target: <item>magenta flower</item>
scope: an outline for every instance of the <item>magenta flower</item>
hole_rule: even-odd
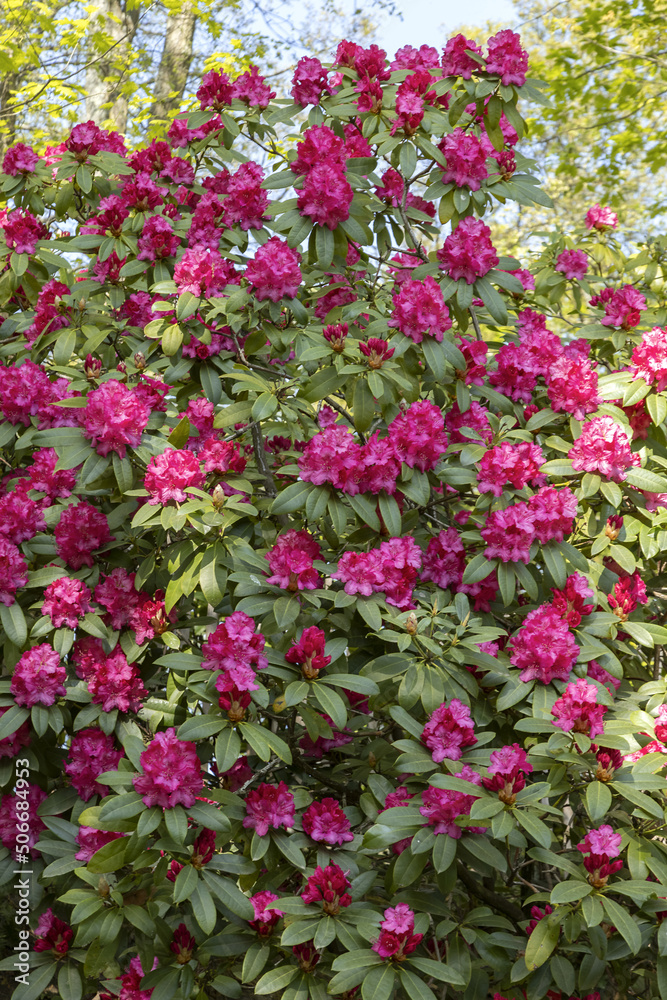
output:
[[[534,515],[528,503],[520,501],[502,510],[492,511],[487,515],[485,524],[481,531],[482,538],[486,543],[485,555],[487,559],[498,558],[503,562],[511,562],[520,561],[528,563],[530,559],[530,548],[535,538]]]
[[[520,679],[525,682],[536,680],[546,685],[555,679],[568,680],[579,653],[579,648],[570,630],[551,605],[545,604],[530,612],[526,617],[524,624],[512,637],[508,646],[511,664],[521,669]]]
[[[283,297],[294,298],[302,281],[302,275],[300,267],[301,254],[289,247],[286,241],[274,236],[258,249],[254,258],[247,266],[245,276],[253,288],[256,298],[260,301],[267,299],[273,302],[279,302]]]
[[[330,915],[335,915],[340,912],[340,909],[348,907],[352,901],[351,895],[347,891],[350,887],[350,882],[341,868],[336,864],[330,864],[323,868],[318,866],[308,879],[301,897],[305,903],[322,902],[324,912]]]
[[[255,632],[255,621],[243,612],[237,611],[226,617],[207,638],[202,645],[203,658],[202,665],[204,669],[221,671],[221,675],[217,678],[216,687],[221,692],[233,690],[246,691],[257,690],[256,671],[265,668],[269,662],[263,652],[265,643],[264,635]]]
[[[576,471],[596,473],[605,479],[619,483],[624,481],[630,468],[639,464],[640,456],[632,453],[630,440],[626,432],[609,415],[590,420],[584,424],[581,434],[574,442],[568,453]]]
[[[187,808],[192,806],[203,789],[201,766],[194,743],[181,740],[177,737],[175,727],[158,733],[141,754],[140,758],[143,774],[134,776],[133,783],[136,791],[141,795],[146,806],[159,805],[163,810],[181,804]]]
[[[436,256],[444,272],[454,280],[464,279],[468,284],[473,284],[477,278],[484,276],[498,263],[498,256],[490,238],[491,230],[479,219],[469,216],[461,220],[454,231],[446,237],[443,247],[437,251]]]
[[[462,834],[463,826],[471,832],[484,832],[485,828],[472,827],[467,824],[461,825],[455,822],[457,818],[467,816],[473,803],[479,796],[458,791],[449,790],[428,786],[422,794],[422,805],[419,811],[427,820],[429,825],[433,827],[434,835],[446,834],[454,839],[459,839]],[[468,765],[464,765],[461,771],[455,776],[474,785],[480,785],[482,781],[481,776]]]
[[[276,908],[267,909],[268,905],[279,900],[279,896],[268,890],[264,890],[257,893],[250,897],[250,902],[253,904],[255,915],[253,920],[248,922],[250,927],[257,932],[260,938],[266,938],[270,936],[275,925],[280,919],[284,915],[283,911]]]
[[[586,228],[603,231],[616,228],[618,224],[618,216],[608,207],[603,207],[598,204],[594,204],[587,212],[585,219]]]
[[[423,938],[423,934],[414,934],[414,912],[404,903],[399,903],[396,907],[385,909],[384,918],[380,926],[380,937],[372,946],[373,950],[385,960],[393,959],[397,961],[402,961],[415,950]]]
[[[107,455],[113,450],[123,459],[128,445],[133,448],[137,448],[150,416],[150,408],[136,393],[118,381],[112,380],[89,393],[86,407],[81,411],[80,420],[84,435],[90,439],[100,455]]]
[[[575,682],[568,684],[565,692],[555,703],[550,713],[555,717],[553,724],[565,732],[582,733],[592,738],[604,733],[603,717],[607,710],[606,706],[597,704],[597,688],[581,677]]]
[[[588,257],[584,250],[564,250],[558,256],[555,265],[555,270],[560,272],[569,280],[581,280],[586,274],[588,270]]]
[[[350,822],[337,800],[326,797],[320,802],[314,801],[303,814],[302,823],[304,832],[315,841],[325,843],[331,846],[338,845],[354,840],[354,835],[351,831]]]
[[[243,820],[244,828],[254,830],[258,836],[266,836],[270,829],[287,829],[292,827],[294,823],[295,811],[294,797],[285,783],[281,781],[277,786],[264,783],[247,793],[245,801],[247,814]]]
[[[395,297],[392,315],[387,326],[397,328],[416,343],[421,343],[425,335],[431,335],[437,342],[442,342],[444,333],[451,328],[452,322],[439,285],[432,277],[428,276],[421,281],[407,279],[401,284],[399,294]]]
[[[474,746],[477,742],[469,707],[457,699],[453,699],[449,702],[443,702],[434,712],[424,727],[421,740],[431,752],[434,761],[439,763],[445,759],[459,760],[465,747]]]
[[[64,696],[66,692],[63,682],[66,678],[66,667],[61,663],[59,654],[48,644],[40,644],[23,653],[14,669],[10,690],[17,704],[28,707],[38,704],[49,706],[54,704],[56,698]]]

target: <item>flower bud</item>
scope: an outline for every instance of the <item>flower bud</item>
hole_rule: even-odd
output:
[[[93,355],[89,353],[86,357],[84,365],[84,371],[88,379],[92,380],[98,378],[102,370],[102,364],[100,360],[93,357]]]
[[[145,355],[141,352],[136,352],[133,359],[136,367],[139,372],[143,371],[146,366],[146,362]]]
[[[623,525],[623,517],[620,515],[611,515],[607,520],[604,533],[613,543],[618,537]]]
[[[405,626],[406,630],[410,635],[414,635],[417,633],[418,625],[418,621],[416,616],[414,612],[411,612],[406,620]]]
[[[212,491],[211,496],[213,504],[216,510],[221,510],[223,507],[226,499],[224,490],[221,484],[217,484]]]

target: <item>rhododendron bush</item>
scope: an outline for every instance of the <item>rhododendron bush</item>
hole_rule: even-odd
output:
[[[548,204],[520,151],[522,99],[543,100],[517,35],[502,30],[483,47],[458,35],[444,49],[404,47],[395,56],[342,41],[331,65],[301,59],[290,96],[278,99],[256,68],[233,80],[213,69],[200,84],[200,109],[174,120],[164,141],[128,151],[121,136],[82,122],[62,145],[38,153],[19,144],[4,158],[0,291],[0,619],[4,639],[0,703],[0,879],[11,902],[18,870],[30,871],[32,969],[16,1000],[36,1000],[47,987],[65,1000],[233,997],[518,1000],[667,996],[665,781],[667,726],[663,549],[667,542],[667,319],[661,246],[620,243],[615,213],[597,204],[566,233],[543,234],[519,261],[495,247],[491,210],[508,202]],[[14,970],[14,926],[1,969]]]

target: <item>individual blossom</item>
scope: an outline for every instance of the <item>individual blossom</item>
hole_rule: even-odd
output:
[[[312,167],[304,177],[303,186],[298,192],[297,207],[301,215],[310,219],[315,225],[326,226],[333,231],[340,222],[346,221],[350,214],[350,207],[354,193],[342,169],[324,161]]]
[[[591,614],[594,608],[593,600],[594,596],[587,579],[581,573],[575,573],[567,577],[565,587],[561,590],[554,588],[552,592],[554,596],[552,606],[560,616],[571,628],[575,628],[581,623],[582,617]]]
[[[652,330],[643,332],[641,342],[634,347],[631,360],[631,370],[635,378],[642,377],[648,385],[655,385],[656,392],[662,392],[667,386],[667,331],[655,326]]]
[[[30,212],[20,208],[16,208],[3,217],[5,221],[0,221],[0,225],[4,232],[7,248],[17,254],[26,254],[31,255],[35,253],[38,242],[49,238],[49,232],[45,225]]]
[[[423,934],[414,934],[414,912],[404,903],[400,903],[395,907],[384,910],[384,919],[380,926],[380,935],[378,940],[372,945],[372,949],[383,959],[401,962],[415,950],[423,938]]]
[[[278,302],[282,297],[294,298],[303,278],[300,267],[301,255],[298,251],[291,249],[287,242],[274,235],[262,246],[258,248],[254,260],[250,261],[246,269],[245,275],[253,289],[256,298],[260,301],[268,299],[272,302]]]
[[[528,505],[533,521],[533,526],[536,539],[543,544],[553,541],[562,542],[565,536],[571,534],[574,526],[574,519],[577,512],[578,502],[573,492],[567,487],[557,489],[550,485],[545,485],[529,499]]]
[[[75,838],[79,849],[75,855],[76,860],[81,861],[82,865],[87,865],[95,853],[108,844],[127,835],[120,832],[101,831],[87,826],[81,826],[78,831]]]
[[[98,776],[107,771],[116,771],[120,760],[123,756],[123,751],[114,749],[114,738],[98,729],[87,728],[76,733],[72,738],[67,759],[64,764],[64,769],[69,778],[70,783],[82,800],[87,801],[95,794],[105,796],[108,792],[108,787],[97,780]]]
[[[211,861],[215,852],[216,840],[216,835],[214,831],[206,828],[203,828],[194,840],[193,847],[193,851],[191,859],[193,867],[200,870]]]
[[[31,146],[18,142],[7,149],[2,162],[2,172],[15,177],[20,174],[25,175],[35,172],[35,168],[40,159]]]
[[[487,451],[479,462],[478,488],[481,493],[490,492],[496,497],[500,497],[508,484],[517,489],[521,489],[528,483],[534,486],[542,486],[545,482],[545,476],[539,473],[539,468],[544,462],[544,456],[540,447],[530,442],[523,441],[516,444],[503,442]]]
[[[331,663],[331,657],[325,655],[325,646],[326,638],[324,632],[313,625],[303,630],[300,640],[285,653],[285,661],[300,666],[305,679],[312,680],[319,676],[319,672]]]
[[[355,839],[351,830],[350,822],[337,800],[328,797],[319,802],[315,801],[305,811],[302,818],[303,831],[315,841],[325,843],[331,846],[340,846]]]
[[[451,328],[452,322],[439,285],[432,277],[428,276],[421,281],[407,280],[401,285],[399,293],[394,299],[392,315],[387,326],[396,328],[417,343],[421,343],[426,335],[433,337],[438,342],[442,342],[444,333]]]
[[[248,922],[249,926],[263,939],[270,937],[276,924],[285,913],[277,908],[266,909],[268,905],[279,900],[279,896],[268,890],[264,890],[253,895],[250,899],[254,909],[254,919]]]
[[[455,698],[449,702],[443,702],[435,711],[425,725],[422,733],[421,740],[431,752],[434,762],[439,763],[446,759],[459,760],[465,748],[477,744],[477,738],[474,732],[474,723],[470,714],[470,708]]]
[[[389,347],[388,341],[380,338],[369,338],[367,342],[359,342],[359,350],[367,359],[368,367],[372,370],[378,370],[382,368],[385,362],[389,360],[395,354],[395,349]]]
[[[17,704],[30,708],[38,704],[49,706],[54,704],[57,698],[65,695],[66,691],[63,683],[66,678],[66,667],[61,663],[59,654],[48,644],[40,644],[24,652],[15,666],[11,682],[10,690]]]
[[[400,460],[412,468],[416,468],[423,472],[433,469],[448,446],[447,436],[444,427],[444,420],[441,410],[434,404],[426,400],[418,400],[410,405],[408,409],[401,413],[389,424],[388,433]]]
[[[575,470],[598,474],[604,479],[618,483],[623,482],[626,477],[628,470],[639,463],[639,456],[632,453],[630,440],[626,432],[609,415],[590,420],[584,424],[581,435],[575,440],[568,454]]]
[[[46,586],[44,595],[45,599],[42,605],[42,614],[50,617],[54,628],[68,627],[74,630],[77,626],[79,621],[92,607],[90,602],[91,594],[89,588],[79,580],[63,577]]]
[[[458,589],[462,582],[463,572],[465,568],[465,549],[458,532],[453,527],[441,530],[435,538],[430,539],[423,557],[423,568],[421,574],[422,581],[432,580],[438,587]]]
[[[459,76],[464,79],[469,80],[473,74],[484,68],[484,63],[481,46],[459,33],[448,40],[444,48],[441,63],[443,76],[448,77]],[[482,57],[481,64],[467,53],[472,51]]]
[[[259,837],[266,836],[270,829],[289,829],[294,825],[295,809],[294,797],[285,783],[281,781],[278,785],[273,785],[262,783],[255,789],[249,790],[245,798],[246,814],[243,820],[243,828],[254,830]]]
[[[152,597],[143,592],[139,595],[139,599],[130,617],[129,626],[135,633],[135,640],[139,646],[151,640],[157,635],[161,635],[170,629],[170,624],[176,620],[178,613],[177,608],[173,607],[167,616],[163,591],[158,590]]]
[[[174,281],[179,295],[188,292],[198,297],[208,298],[222,295],[228,284],[239,284],[240,276],[230,261],[222,258],[216,249],[198,247],[185,250],[174,271]]]
[[[127,445],[135,449],[139,445],[150,416],[150,407],[137,396],[135,392],[116,380],[110,380],[88,394],[86,407],[81,411],[80,421],[84,435],[90,439],[100,455],[107,455],[112,451],[117,453],[121,458],[125,457]]]
[[[558,255],[555,265],[555,270],[561,272],[567,280],[581,280],[586,274],[588,270],[588,257],[585,251],[581,250],[564,250]]]
[[[68,952],[74,937],[74,932],[68,924],[57,917],[49,907],[39,918],[35,931],[35,940],[32,947],[35,952],[51,951],[57,956],[64,956]]]
[[[598,829],[589,831],[583,840],[577,845],[577,849],[583,854],[588,856],[583,859],[584,866],[588,873],[588,881],[595,889],[600,889],[607,885],[609,877],[623,867],[623,862],[618,856],[623,835],[614,832],[612,827],[608,824],[603,824]],[[618,858],[614,862],[611,858]]]
[[[220,686],[216,685],[218,691],[230,691],[234,688],[241,691],[256,690],[259,686],[256,681],[256,671],[263,669],[269,664],[263,651],[265,644],[264,636],[256,632],[254,620],[243,612],[236,611],[222,620],[213,632],[207,637],[202,646],[203,659],[201,668],[221,671]]]
[[[453,183],[458,187],[466,187],[471,191],[478,191],[482,181],[488,177],[488,172],[486,166],[486,153],[479,139],[473,134],[459,127],[444,136],[438,146],[446,162],[442,179],[444,184]]]
[[[114,651],[103,659],[87,679],[88,688],[92,696],[93,703],[101,705],[104,712],[110,712],[116,709],[122,712],[138,712],[148,693],[144,686],[136,664],[129,664],[121,648],[117,647]]]
[[[238,77],[232,85],[232,97],[245,102],[250,106],[266,109],[269,103],[276,95],[265,82],[264,78],[259,75],[258,67],[251,64],[249,69]]]
[[[323,93],[329,92],[327,72],[318,58],[303,56],[298,62],[293,75],[291,93],[294,101],[303,108],[310,104],[317,105]]]
[[[588,229],[594,229],[602,231],[616,228],[618,224],[618,216],[608,207],[603,207],[596,203],[586,212],[585,223]]]
[[[428,786],[422,794],[422,805],[419,810],[421,814],[425,816],[435,835],[446,834],[454,839],[460,839],[464,826],[471,832],[483,832],[484,828],[472,827],[467,823],[456,822],[456,820],[469,815],[472,804],[479,796],[472,791],[469,795],[460,790],[456,791]],[[464,781],[470,782],[471,786],[481,785],[481,776],[468,765],[464,765],[461,771],[457,773],[456,777]]]
[[[187,927],[184,923],[180,923],[173,934],[173,938],[169,946],[170,950],[174,955],[176,960],[179,965],[183,966],[188,964],[192,958],[193,953],[196,947],[196,941],[193,935],[188,931]]]
[[[332,350],[336,353],[342,353],[344,349],[344,343],[348,333],[348,323],[336,323],[325,326],[322,331],[324,339],[331,344]]]
[[[609,604],[614,614],[622,621],[626,621],[630,614],[637,608],[638,604],[646,604],[648,600],[645,583],[641,578],[639,571],[635,570],[631,575],[623,574],[613,588],[612,594],[609,595]]]
[[[520,501],[502,510],[492,511],[487,515],[485,523],[481,530],[481,537],[486,543],[484,554],[487,559],[499,558],[503,562],[529,562],[531,546],[535,538],[534,515],[528,503]]]
[[[87,158],[100,152],[112,152],[124,157],[127,151],[124,144],[123,138],[118,132],[105,130],[97,126],[93,120],[82,123],[77,123],[72,129],[64,144],[66,149],[73,154],[78,162],[84,163]]]
[[[30,745],[30,723],[26,720],[20,727],[8,736],[0,739],[0,760],[4,757],[13,758],[19,756],[21,748]],[[4,708],[0,706],[0,719],[10,710],[9,707]]]
[[[564,411],[573,415],[576,420],[583,420],[586,415],[596,410],[600,402],[598,394],[598,376],[591,362],[586,358],[562,356],[549,368],[546,378],[548,394],[552,409],[556,412]]]
[[[0,537],[0,602],[8,607],[14,604],[16,592],[27,584],[28,578],[26,561],[18,547],[5,539],[4,537]]]
[[[138,240],[137,251],[137,259],[153,263],[164,258],[175,256],[181,241],[175,234],[171,223],[163,216],[156,215],[146,219],[142,232]]]
[[[528,760],[526,752],[516,743],[491,752],[487,777],[482,778],[482,784],[487,790],[497,792],[498,797],[505,805],[513,805],[516,800],[516,796],[525,786],[525,776],[533,772],[533,766]]]
[[[607,520],[604,531],[605,536],[612,542],[616,541],[623,529],[624,519],[622,515],[610,515]]]
[[[77,570],[84,566],[93,566],[93,553],[112,540],[106,516],[84,500],[76,504],[65,508],[54,531],[58,556],[72,569]]]
[[[477,278],[485,276],[498,262],[498,256],[490,238],[491,230],[479,219],[470,216],[461,220],[454,231],[445,239],[443,247],[435,253],[444,272],[454,280],[464,279],[468,284],[473,284]]]
[[[148,505],[166,505],[172,499],[178,503],[188,500],[188,490],[193,488],[202,489],[205,484],[205,476],[200,467],[199,459],[190,451],[170,448],[160,455],[152,456],[148,464],[144,484],[149,494]]]
[[[157,805],[163,809],[170,808],[180,804],[187,808],[192,807],[203,788],[201,766],[194,743],[182,740],[177,737],[175,728],[170,728],[165,731],[157,733],[139,757],[143,773],[133,778],[134,789],[142,796],[145,806],[150,807]]]
[[[135,588],[134,582],[136,574],[130,573],[122,567],[115,567],[108,576],[101,575],[100,580],[94,591],[94,600],[106,610],[110,625],[115,631],[129,624],[131,616],[139,601],[139,596]]]
[[[308,531],[291,529],[278,536],[274,545],[265,556],[269,564],[271,575],[266,582],[275,585],[292,592],[307,589],[312,590],[318,587],[321,579],[320,575],[313,565],[313,560],[321,558],[321,550],[319,544]]]
[[[195,95],[200,102],[201,111],[210,108],[219,111],[231,103],[232,95],[232,85],[227,74],[219,70],[211,70],[203,76],[200,86]]]
[[[567,625],[551,605],[546,604],[530,612],[527,616],[522,627],[511,637],[508,648],[512,665],[520,669],[520,680],[524,682],[536,680],[543,684],[547,684],[554,680],[568,680],[579,653],[579,648]]]
[[[598,689],[583,678],[579,678],[576,682],[569,683],[564,694],[555,701],[550,713],[555,717],[553,724],[565,732],[580,733],[588,736],[592,739],[604,733],[603,717],[607,710],[606,706],[597,704]]]
[[[617,329],[629,330],[638,325],[641,319],[641,311],[646,309],[646,298],[631,285],[625,285],[618,289],[606,288],[590,299],[590,306],[603,306],[605,310],[604,315],[600,321],[603,325]]]
[[[508,29],[503,29],[489,39],[487,44],[488,52],[486,63],[486,73],[499,76],[503,86],[515,85],[520,87],[525,84],[528,67],[528,55],[521,45],[520,35]]]
[[[331,916],[337,915],[341,909],[348,907],[352,901],[351,894],[347,891],[351,884],[343,870],[336,864],[331,864],[325,867],[317,866],[313,874],[308,877],[304,890],[300,895],[305,904],[321,902],[323,912]]]

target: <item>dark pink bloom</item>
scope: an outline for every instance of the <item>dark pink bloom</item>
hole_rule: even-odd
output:
[[[635,378],[640,377],[644,379],[649,386],[655,384],[656,392],[662,392],[667,386],[667,332],[659,327],[655,327],[650,331],[643,332],[640,344],[634,347],[632,355],[632,371]]]
[[[219,111],[231,103],[232,95],[232,85],[226,73],[218,70],[211,70],[203,76],[200,86],[195,95],[200,102],[201,111],[210,108]]]
[[[461,791],[455,791],[429,786],[424,791],[422,795],[423,804],[420,808],[420,813],[427,818],[429,825],[433,826],[435,835],[446,834],[455,839],[460,839],[464,827],[471,832],[483,832],[484,828],[472,827],[467,823],[460,825],[455,819],[467,816],[474,801],[478,798],[474,793],[468,794]],[[464,765],[461,771],[455,776],[472,784],[479,786],[482,781],[481,776],[468,765]]]
[[[34,172],[39,159],[32,147],[21,142],[18,142],[8,148],[4,156],[2,164],[2,172],[14,177],[20,174],[26,175]]]
[[[122,459],[125,455],[127,446],[134,448],[138,446],[150,416],[150,408],[135,392],[117,380],[110,380],[88,394],[86,407],[80,413],[80,422],[85,436],[91,439],[99,454],[105,455],[114,450]]]
[[[516,743],[492,752],[490,756],[490,765],[488,771],[488,776],[482,779],[483,786],[491,791],[496,791],[500,800],[509,805],[514,805],[517,793],[525,787],[525,776],[533,771],[533,765],[528,761],[526,752]]]
[[[552,602],[552,606],[566,623],[574,629],[580,624],[582,617],[590,614],[593,610],[594,604],[588,602],[592,600],[594,596],[586,578],[579,573],[574,573],[567,578],[564,590],[553,589],[554,600]]]
[[[37,244],[40,240],[49,239],[49,232],[45,225],[31,213],[20,208],[16,208],[8,213],[0,224],[3,230],[8,249],[18,254],[34,254],[37,248]]]
[[[325,798],[320,802],[313,802],[304,813],[302,819],[303,831],[315,841],[325,843],[331,846],[338,845],[354,840],[354,835],[351,830],[350,821],[342,809],[338,801],[332,798]]]
[[[331,657],[325,655],[325,646],[326,638],[324,632],[314,625],[303,630],[300,640],[289,649],[285,655],[285,661],[301,666],[303,676],[307,679],[316,679],[319,675],[319,671],[325,668],[331,661]]]
[[[598,204],[594,204],[587,212],[585,219],[587,228],[603,231],[616,228],[618,224],[618,216],[608,207],[603,207]]]
[[[448,528],[440,531],[439,535],[430,540],[423,557],[423,569],[421,575],[423,581],[431,580],[439,587],[446,589],[451,586],[456,590],[460,587],[465,566],[465,553],[464,546],[457,531],[453,528]]]
[[[441,63],[444,77],[460,76],[464,79],[469,80],[474,72],[484,69],[484,59],[481,64],[472,58],[467,52],[474,52],[482,56],[482,49],[477,43],[468,39],[462,34],[458,34],[448,40],[444,48]]]
[[[288,829],[294,825],[295,810],[294,797],[285,783],[281,781],[277,786],[263,783],[248,792],[245,799],[247,814],[243,821],[243,828],[254,830],[258,836],[266,836],[270,829]]]
[[[42,607],[42,614],[50,617],[54,628],[68,627],[74,630],[77,626],[79,621],[92,607],[90,601],[91,593],[88,587],[79,580],[66,577],[62,577],[46,587]]]
[[[342,869],[336,864],[330,864],[325,867],[317,866],[312,876],[308,878],[301,897],[305,903],[322,902],[324,912],[330,915],[335,915],[351,904],[352,898],[348,891],[350,883]]]
[[[396,907],[385,909],[384,918],[380,926],[380,937],[372,946],[373,950],[385,960],[392,959],[396,961],[402,961],[415,950],[423,938],[423,934],[414,934],[414,912],[404,903],[399,903]]]
[[[389,424],[388,433],[400,460],[412,468],[417,468],[423,472],[434,468],[447,447],[447,436],[444,429],[444,420],[441,410],[434,404],[426,400],[418,400],[410,405],[408,409],[400,414]]]
[[[101,705],[105,713],[117,709],[122,712],[138,712],[148,693],[144,686],[136,664],[129,664],[119,645],[114,651],[102,660],[87,679],[88,687],[94,703]]]
[[[498,262],[498,256],[490,238],[491,230],[479,219],[470,216],[461,220],[454,231],[445,239],[443,247],[437,251],[436,256],[444,272],[454,280],[464,279],[468,284],[474,283],[477,278],[486,275]]]
[[[56,698],[64,696],[66,692],[63,682],[66,678],[66,667],[61,663],[59,654],[48,644],[40,644],[24,652],[15,667],[11,682],[11,692],[17,704],[29,707],[38,704],[49,706],[54,704]]]
[[[540,447],[530,442],[523,441],[516,444],[505,442],[495,446],[485,453],[479,463],[479,473],[478,488],[481,493],[490,492],[496,497],[500,497],[508,484],[517,489],[521,489],[528,483],[534,486],[542,486],[546,480],[545,476],[539,473],[539,468],[544,462],[544,456]]]
[[[18,590],[26,585],[28,579],[26,561],[17,546],[8,541],[4,537],[0,537],[0,602],[6,606],[10,606],[15,603],[15,595]]]
[[[137,259],[151,262],[168,257],[173,257],[176,253],[180,244],[180,240],[175,234],[171,223],[163,216],[156,215],[146,219],[138,244]]]
[[[569,357],[564,355],[553,364],[548,371],[546,380],[549,398],[552,407],[556,412],[563,411],[570,413],[578,420],[583,420],[586,415],[596,410],[600,402],[598,394],[598,376],[591,363],[586,357]]]
[[[224,221],[227,226],[232,226],[238,223],[243,232],[252,229],[261,229],[266,220],[265,213],[269,203],[268,194],[261,186],[265,174],[261,166],[251,161],[242,164],[227,182],[227,195],[224,202]]]
[[[478,742],[474,730],[474,723],[471,717],[469,708],[457,699],[453,699],[449,702],[443,702],[432,715],[424,728],[421,739],[431,752],[434,761],[439,763],[445,759],[460,760],[464,747],[473,746]]]
[[[581,250],[564,250],[558,256],[555,265],[555,270],[561,272],[569,280],[581,280],[586,274],[588,270],[588,257],[585,251]]]
[[[180,923],[173,934],[173,939],[169,946],[170,950],[174,955],[178,964],[183,966],[190,962],[194,951],[196,947],[196,941],[193,935],[188,931],[187,927],[184,923]]]
[[[497,368],[489,377],[490,384],[499,392],[516,401],[530,403],[533,391],[536,385],[536,376],[529,352],[525,347],[512,343],[504,343],[495,356]]]
[[[512,562],[519,561],[528,563],[530,559],[530,549],[535,537],[534,515],[528,503],[520,501],[502,510],[492,511],[487,515],[485,524],[481,531],[482,538],[486,543],[485,555],[487,559],[499,558],[503,562]]]
[[[79,849],[75,855],[76,860],[82,861],[82,865],[86,865],[97,851],[107,844],[127,835],[119,832],[111,832],[98,830],[87,826],[81,826],[78,831],[76,837],[76,842],[79,847]]]
[[[0,760],[4,757],[13,758],[19,756],[21,748],[30,745],[30,723],[26,720],[20,727],[7,737],[0,739]],[[9,709],[9,707],[4,708],[0,706],[0,719]]]
[[[607,710],[606,706],[597,704],[598,689],[581,677],[575,682],[568,684],[565,692],[554,704],[551,713],[555,718],[553,724],[565,732],[582,733],[592,738],[604,733],[603,717]]]
[[[346,152],[344,141],[334,133],[330,126],[322,125],[308,128],[302,134],[302,140],[297,147],[297,158],[290,163],[290,168],[296,175],[307,175],[315,166],[326,163],[336,167],[341,171],[345,170]]]
[[[576,439],[568,454],[575,470],[596,473],[605,479],[619,483],[624,481],[630,468],[639,464],[640,458],[631,452],[631,443],[626,432],[609,415],[590,420],[584,424],[581,435]]]
[[[64,510],[54,531],[58,555],[72,569],[77,570],[84,566],[92,566],[94,561],[92,553],[99,549],[112,540],[109,529],[106,516],[90,504],[84,501],[70,506]]]
[[[530,612],[526,618],[524,624],[512,637],[508,646],[510,653],[510,662],[521,670],[520,679],[525,682],[537,680],[543,684],[549,684],[553,679],[568,680],[579,653],[579,648],[567,625],[551,605],[546,604]]]
[[[232,263],[228,260],[222,258],[216,249],[198,247],[186,250],[174,270],[174,278],[179,295],[188,292],[201,297],[221,296],[228,284],[238,284],[240,279]]]
[[[249,922],[249,926],[258,933],[261,938],[266,938],[270,936],[275,925],[280,919],[284,915],[283,911],[276,908],[267,909],[268,905],[279,900],[279,897],[271,891],[265,890],[257,893],[249,898],[254,907],[255,915],[253,920]]]
[[[347,551],[343,553],[339,560],[337,570],[331,574],[333,578],[344,582],[346,594],[360,593],[368,597],[372,593],[385,593],[386,601],[402,610],[410,610],[415,606],[412,602],[412,591],[421,563],[421,551],[411,536],[400,538],[393,538],[367,553]]]
[[[251,64],[250,69],[239,76],[232,86],[232,98],[244,101],[249,105],[265,109],[269,103],[276,95],[265,82],[263,77],[259,75],[257,66]]]
[[[451,328],[452,322],[439,285],[432,277],[428,276],[423,281],[407,280],[401,284],[399,293],[394,299],[393,312],[387,326],[397,328],[416,343],[421,343],[426,335],[434,337],[436,341],[442,342],[444,333]]]
[[[305,176],[302,188],[298,193],[297,206],[300,214],[311,219],[314,224],[327,227],[331,230],[335,229],[339,223],[348,220],[350,213],[350,207],[354,192],[341,168],[324,161],[312,167]]]
[[[466,362],[466,370],[457,370],[457,377],[462,378],[466,384],[483,385],[487,374],[486,363],[486,358],[488,350],[488,345],[481,341],[467,339],[457,334],[457,346],[462,353]],[[471,405],[473,409],[477,404],[474,400]]]
[[[256,681],[256,671],[263,669],[268,665],[267,656],[263,653],[265,642],[264,636],[256,632],[254,620],[244,613],[237,610],[222,620],[213,633],[209,635],[202,645],[203,659],[201,666],[205,669],[222,671],[216,682],[217,689],[222,692],[231,690],[248,691],[256,690],[259,686]]]
[[[45,792],[36,785],[29,785],[27,790],[23,789],[18,790],[16,795],[5,795],[0,798],[0,840],[7,849],[14,853],[19,842],[16,837],[20,832],[28,837],[27,845],[32,856],[39,856],[40,852],[35,849],[41,831],[45,829],[45,825],[38,813],[38,808],[47,797]],[[23,826],[27,822],[27,830]]]
[[[320,583],[320,575],[313,565],[313,560],[321,558],[321,550],[319,545],[308,531],[291,529],[278,536],[276,542],[266,555],[271,573],[267,583],[276,585],[292,592],[305,589],[316,589]]]
[[[645,583],[641,578],[639,571],[635,570],[632,575],[624,574],[614,586],[613,591],[609,598],[609,604],[615,614],[621,621],[625,621],[636,608],[639,603],[646,604],[648,600]]]
[[[77,793],[85,802],[96,794],[103,796],[108,793],[108,787],[97,781],[97,776],[105,772],[117,770],[119,761],[123,756],[123,750],[115,750],[113,736],[104,734],[100,729],[88,728],[77,733],[72,737],[68,757],[64,764],[64,769]]]
[[[303,278],[300,267],[301,255],[298,251],[291,249],[287,242],[274,235],[262,246],[258,248],[254,260],[250,261],[246,269],[245,276],[253,287],[256,298],[260,301],[267,299],[276,303],[283,297],[294,298]]]
[[[298,62],[292,78],[292,88],[291,93],[294,101],[304,107],[310,104],[317,105],[323,93],[329,92],[327,72],[318,58],[303,56]]]
[[[447,164],[442,177],[444,184],[453,183],[458,187],[466,187],[472,191],[479,190],[482,181],[488,177],[488,172],[486,166],[487,155],[479,139],[473,134],[459,127],[452,132],[444,136],[438,146]]]
[[[587,665],[587,676],[605,685],[612,695],[618,690],[622,681],[612,675],[595,660],[591,660]],[[664,735],[667,736],[667,731]]]
[[[508,29],[503,29],[489,39],[488,44],[488,54],[486,64],[486,73],[499,76],[504,86],[515,85],[521,87],[525,83],[528,66],[528,55],[522,47],[520,35]]]
[[[118,566],[107,576],[102,575],[94,591],[94,598],[96,602],[106,609],[111,627],[116,630],[128,625],[133,611],[139,602],[139,596],[134,585],[135,574],[128,571]]]
[[[187,808],[193,805],[203,788],[201,773],[201,766],[194,743],[180,740],[177,736],[174,727],[162,732],[157,733],[139,757],[144,773],[133,777],[133,783],[136,791],[141,795],[146,806],[157,805],[164,809],[180,804]]]
[[[160,455],[151,457],[147,469],[144,484],[149,493],[148,505],[165,505],[170,501],[183,502],[188,499],[188,490],[193,488],[202,489],[205,484],[205,476],[201,469],[199,459],[190,451],[169,448]]]
[[[165,610],[164,593],[158,589],[152,597],[143,592],[139,595],[139,600],[132,612],[129,623],[130,627],[135,633],[135,639],[138,645],[151,640],[157,635],[162,635],[177,618],[178,612],[176,608],[172,608],[167,617]]]
[[[68,924],[56,917],[50,907],[39,918],[35,931],[35,940],[32,947],[35,952],[51,951],[57,956],[62,956],[67,953],[74,938],[74,932]]]
[[[543,544],[553,541],[562,542],[565,536],[571,534],[573,527],[578,505],[575,495],[568,487],[557,489],[550,485],[542,487],[528,502],[528,506],[533,519],[533,525],[536,539]]]
[[[406,45],[398,49],[390,66],[391,71],[402,69],[434,68],[439,66],[439,60],[438,51],[434,47],[423,44],[417,49],[411,45]]]
[[[646,309],[646,298],[631,285],[625,285],[618,289],[606,288],[590,299],[590,306],[604,306],[605,313],[600,322],[605,326],[628,330],[638,325],[641,319],[641,311]]]

